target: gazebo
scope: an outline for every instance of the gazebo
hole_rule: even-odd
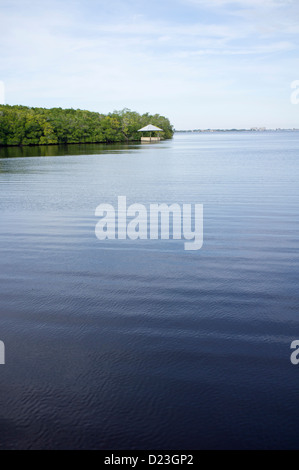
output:
[[[140,132],[149,132],[150,134],[149,136],[145,137],[142,136],[141,139],[142,142],[151,142],[160,141],[160,137],[159,135],[154,137],[151,136],[151,133],[154,132],[163,132],[163,129],[161,129],[155,126],[150,124],[137,131]]]

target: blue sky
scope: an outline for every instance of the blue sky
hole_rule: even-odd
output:
[[[299,127],[299,105],[291,104],[291,83],[299,78],[299,0],[121,0],[0,0],[0,81],[4,82],[6,103],[34,106],[82,108],[106,113],[126,107],[139,112],[159,113],[168,117],[177,129],[200,128],[248,128],[256,126],[277,127]]]

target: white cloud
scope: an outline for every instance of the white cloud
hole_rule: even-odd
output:
[[[239,18],[245,28],[247,28],[250,23],[252,30],[261,35],[280,34],[298,34],[298,30],[299,4],[298,0],[181,0],[184,5],[192,5],[200,9],[208,10],[226,17]]]

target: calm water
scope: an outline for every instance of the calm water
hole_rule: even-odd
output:
[[[265,133],[185,134],[154,145],[98,145],[0,150],[0,338],[6,344],[6,365],[0,367],[0,448],[167,449],[254,448],[299,448],[299,367],[290,363],[290,343],[299,337],[299,183],[299,133]],[[104,202],[116,205],[118,195],[126,195],[129,203],[204,203],[204,247],[198,252],[185,252],[182,241],[99,241],[95,236],[95,207]]]

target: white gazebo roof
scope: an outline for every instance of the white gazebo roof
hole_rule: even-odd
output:
[[[145,131],[163,131],[163,130],[157,127],[150,124],[143,128],[138,130],[138,132]]]

